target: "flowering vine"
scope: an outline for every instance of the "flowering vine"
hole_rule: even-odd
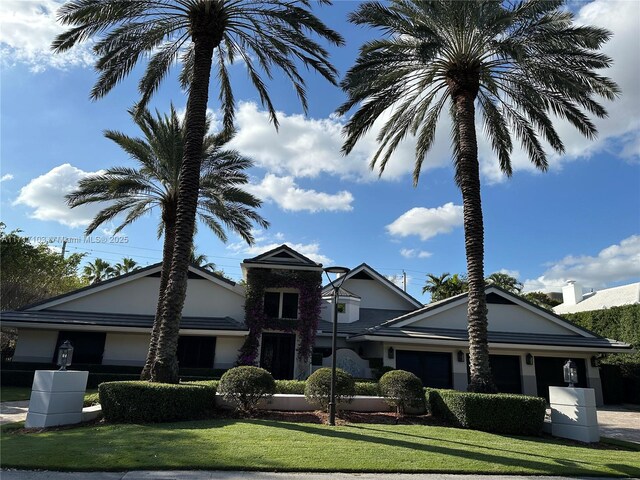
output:
[[[298,336],[297,358],[304,362],[311,356],[321,312],[321,272],[313,271],[254,268],[248,270],[245,303],[245,320],[249,333],[239,353],[237,364],[242,365],[255,365],[258,357],[259,339],[265,328],[289,332],[295,332]],[[271,319],[264,314],[264,293],[267,288],[274,289],[290,288],[298,290],[298,320]]]

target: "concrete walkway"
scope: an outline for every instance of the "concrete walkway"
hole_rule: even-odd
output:
[[[0,473],[3,480],[491,480],[540,480],[541,476],[514,476],[498,475],[494,476],[476,475],[428,474],[374,474],[320,473],[289,473],[255,472],[196,471],[143,471],[119,473],[115,472],[86,472],[78,473],[38,471],[40,472],[26,471],[5,470]],[[571,478],[584,478],[582,477],[569,477],[547,476],[543,480],[563,480]],[[587,477],[591,480],[603,479],[608,477]]]
[[[29,402],[28,400],[21,401],[5,402],[0,403],[0,426],[9,423],[24,421],[27,415]]]

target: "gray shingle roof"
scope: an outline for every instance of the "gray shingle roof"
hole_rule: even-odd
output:
[[[40,310],[38,311],[8,311],[0,312],[0,321],[5,322],[34,323],[86,326],[90,325],[97,326],[151,328],[154,320],[154,315],[118,314],[114,314],[87,312],[79,312],[52,310]],[[246,331],[246,326],[230,317],[191,317],[187,316],[182,318],[180,325],[182,329],[217,330]]]
[[[624,350],[631,350],[631,346],[623,342],[604,338],[566,335],[554,335],[508,332],[488,332],[488,339],[490,343],[521,344],[578,347],[613,348]],[[423,339],[446,341],[468,341],[468,332],[465,330],[407,326],[408,327],[372,327],[349,338],[356,339],[362,336],[378,336]]]
[[[407,313],[407,310],[392,310],[374,309],[360,308],[360,319],[351,323],[338,323],[338,333],[349,335],[359,333],[366,329],[380,324],[388,320]],[[324,333],[332,333],[332,322],[320,321],[318,325],[318,332],[322,331]]]

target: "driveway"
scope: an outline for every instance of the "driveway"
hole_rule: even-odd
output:
[[[611,438],[633,442],[640,443],[640,411],[636,411],[617,406],[615,407],[603,407],[598,409],[597,413],[599,428],[601,436]]]
[[[26,419],[28,408],[29,400],[22,400],[24,401],[4,402],[0,403],[0,425],[4,425],[4,424],[22,421]]]

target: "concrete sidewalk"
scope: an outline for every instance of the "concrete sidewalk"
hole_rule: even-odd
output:
[[[0,403],[0,425],[2,425],[15,422],[24,421],[27,415],[29,402],[27,399],[22,401],[4,402]]]
[[[290,473],[256,472],[194,471],[147,471],[125,472],[84,472],[78,473],[41,471],[37,472],[29,471],[4,470],[0,473],[3,480],[541,480],[560,480],[582,478],[593,480],[603,479],[609,477],[575,477],[541,476],[473,475],[431,474],[407,474],[327,473]]]

